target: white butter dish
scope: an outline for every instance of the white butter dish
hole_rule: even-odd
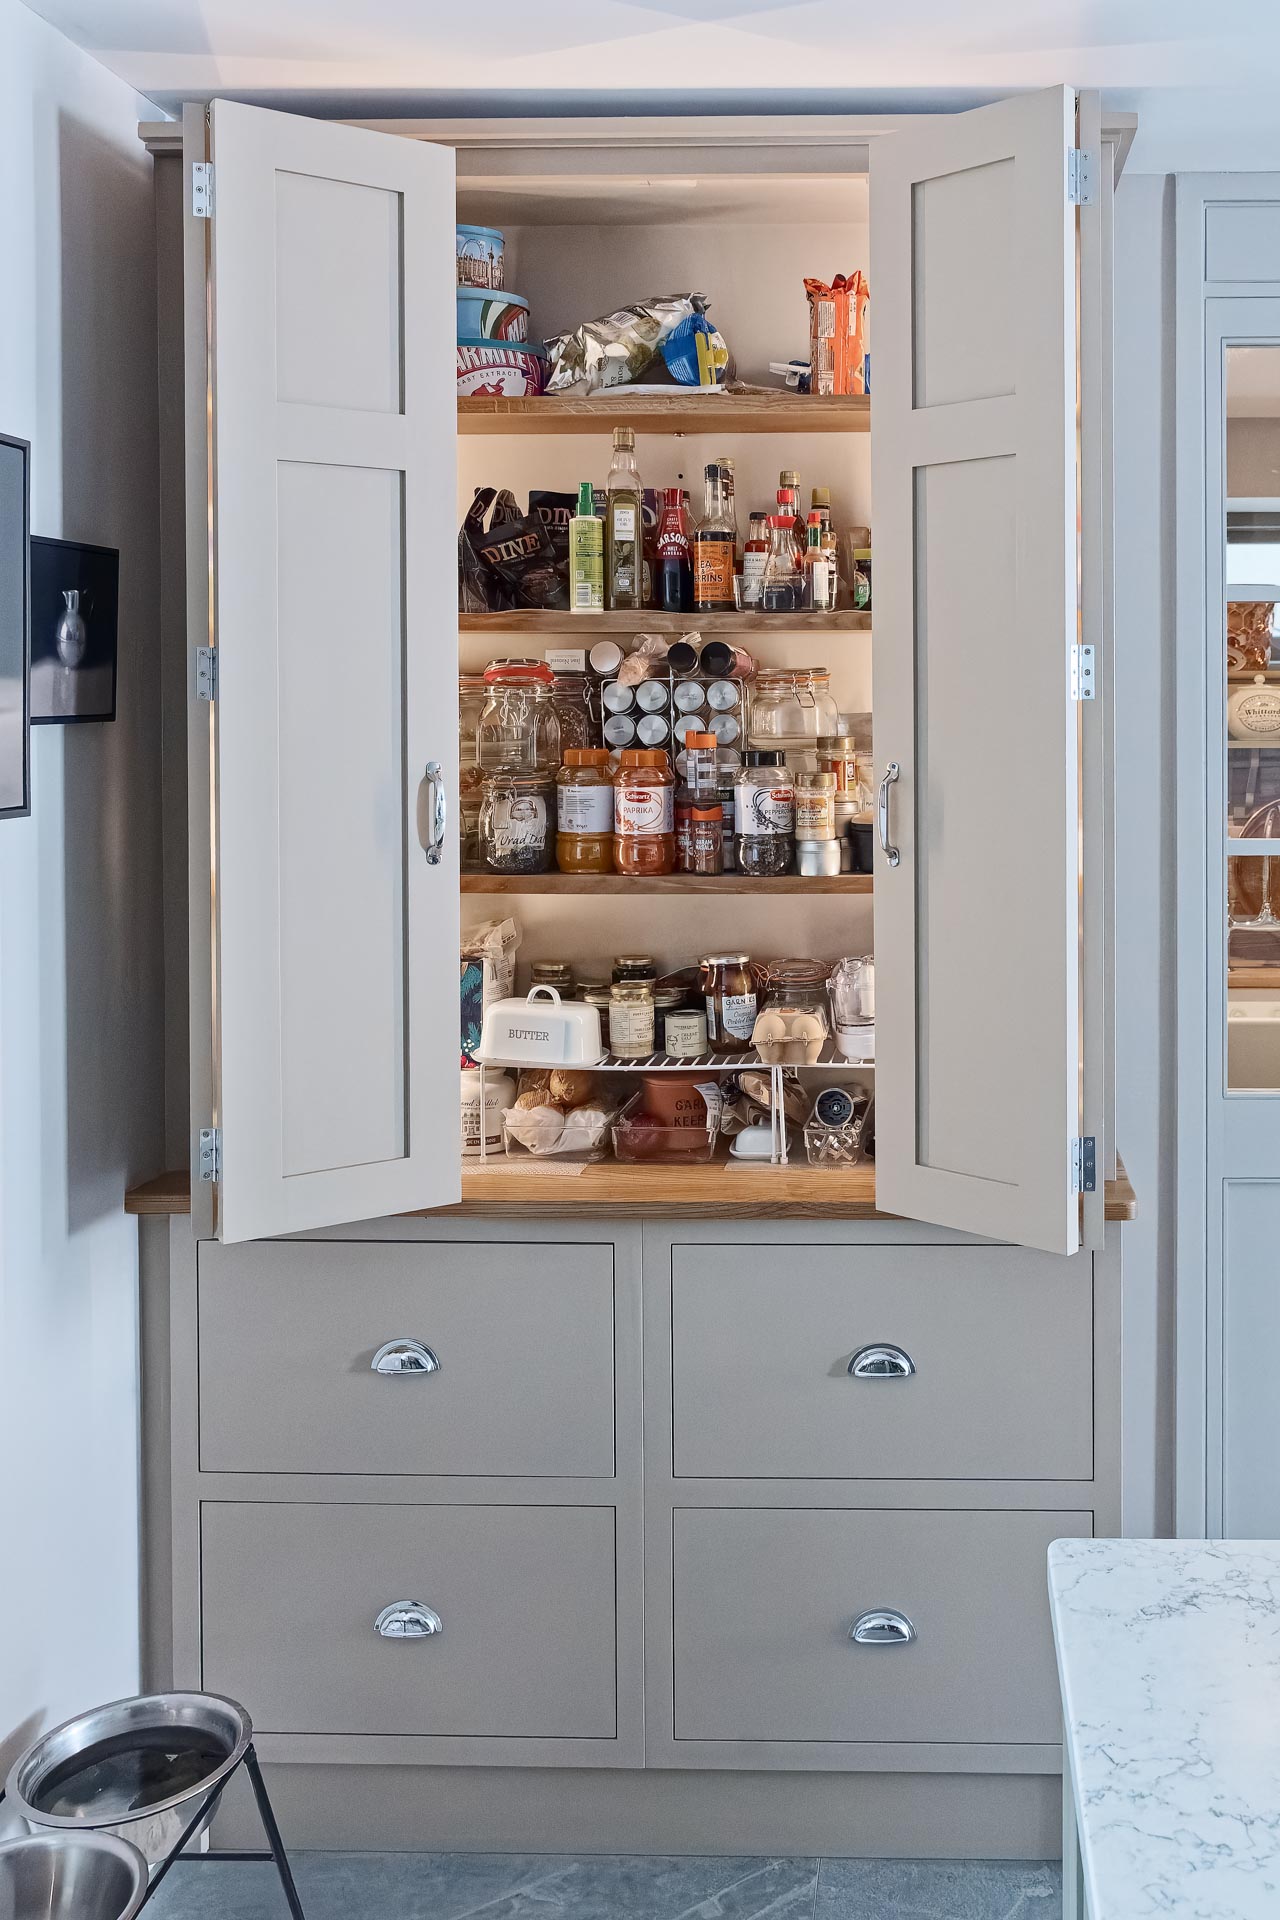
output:
[[[594,1066],[604,1058],[598,1008],[581,1002],[562,1002],[556,988],[536,985],[526,998],[499,999],[485,1009],[478,1059],[486,1065]]]

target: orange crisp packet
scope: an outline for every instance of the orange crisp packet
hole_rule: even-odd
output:
[[[837,275],[831,285],[809,277],[804,281],[810,313],[811,392],[820,395],[851,394],[863,395],[869,392],[869,288],[866,276],[857,270],[851,276]]]

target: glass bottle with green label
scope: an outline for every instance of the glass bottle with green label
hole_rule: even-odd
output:
[[[639,609],[642,604],[642,563],[643,557],[642,486],[636,461],[634,429],[616,426],[613,437],[613,456],[607,480],[607,503],[605,527],[605,605],[611,609]]]

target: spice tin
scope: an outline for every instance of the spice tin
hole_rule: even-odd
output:
[[[841,870],[841,843],[837,838],[818,840],[796,840],[795,845],[795,864],[797,873],[806,877],[819,877],[839,874]]]

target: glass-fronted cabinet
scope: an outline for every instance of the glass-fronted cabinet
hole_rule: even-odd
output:
[[[1227,983],[1227,1085],[1230,1090],[1280,1089],[1280,345],[1231,345],[1226,348],[1226,393],[1225,700]]]

